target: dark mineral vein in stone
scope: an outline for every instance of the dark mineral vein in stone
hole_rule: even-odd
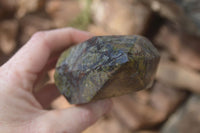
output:
[[[60,57],[56,67],[55,78],[55,82],[60,91],[67,99],[70,103],[75,104],[87,103],[88,102],[110,97],[117,96],[129,93],[135,91],[150,87],[154,77],[160,57],[158,52],[154,46],[146,39],[142,37],[138,36],[98,36],[90,39],[65,51]]]

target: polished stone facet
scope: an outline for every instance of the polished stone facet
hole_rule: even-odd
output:
[[[55,78],[55,82],[60,91],[67,99],[70,103],[75,104],[87,103],[91,101],[126,94],[135,91],[150,87],[152,83],[157,67],[160,57],[158,52],[154,46],[146,39],[142,37],[138,36],[98,36],[90,39],[65,51],[60,57],[56,67]]]

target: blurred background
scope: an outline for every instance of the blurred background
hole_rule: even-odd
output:
[[[151,40],[158,49],[161,55],[161,59],[157,73],[155,82],[152,88],[132,94],[114,98],[113,97],[114,107],[110,113],[106,115],[91,127],[84,131],[84,133],[200,133],[200,42],[200,0],[0,0],[0,65],[7,61],[36,31],[67,27],[73,27],[91,32],[95,35],[127,35],[138,34],[146,37]],[[63,96],[59,96],[56,100],[54,100],[49,108],[65,108],[70,106]],[[53,82],[53,71],[50,71],[40,85],[44,84],[47,82]]]

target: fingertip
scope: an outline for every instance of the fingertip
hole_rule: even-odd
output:
[[[86,35],[90,37],[95,36],[93,34],[87,31],[85,31],[73,28],[74,27],[71,27],[67,28],[73,31],[77,31]]]
[[[76,29],[71,29],[73,30],[75,35],[77,35],[77,37],[74,37],[74,42],[79,42],[82,41],[80,42],[85,41],[93,37],[94,35],[93,34],[89,32]]]
[[[84,31],[88,36],[89,37],[93,37],[94,35],[92,33],[85,31]]]
[[[87,31],[78,30],[81,32],[89,37],[95,36],[93,34]]]

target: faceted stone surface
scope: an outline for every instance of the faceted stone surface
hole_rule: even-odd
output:
[[[158,52],[154,46],[146,39],[142,37],[138,36],[98,36],[90,39],[65,51],[61,56],[58,61],[56,68],[55,75],[55,82],[57,86],[60,91],[67,99],[70,103],[75,104],[85,103],[96,100],[126,94],[135,91],[150,87],[152,83],[157,67],[160,57]]]

